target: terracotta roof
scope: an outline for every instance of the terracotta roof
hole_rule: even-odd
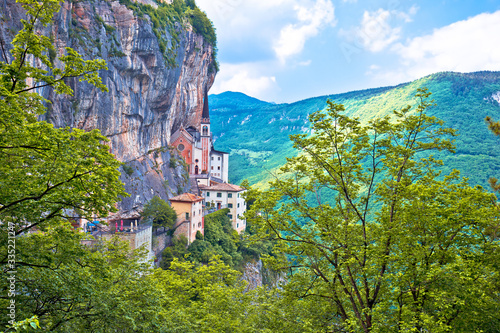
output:
[[[203,199],[203,197],[190,193],[185,193],[180,195],[169,199],[171,201],[190,202],[195,202],[202,201]]]
[[[237,192],[245,190],[242,187],[235,185],[227,183],[218,183],[220,184],[216,184],[209,187],[204,187],[203,190],[210,191],[226,191]]]

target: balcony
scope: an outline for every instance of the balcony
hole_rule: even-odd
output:
[[[208,208],[207,206],[204,207],[203,212],[204,216],[217,211],[221,209],[229,208],[227,204],[224,205],[220,204],[220,205],[216,203],[217,204],[213,207]]]

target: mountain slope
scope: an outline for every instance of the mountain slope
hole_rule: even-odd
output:
[[[456,139],[456,154],[437,153],[436,157],[443,159],[445,165],[442,170],[447,172],[454,168],[459,169],[463,176],[470,178],[470,183],[487,186],[487,178],[500,174],[500,151],[495,149],[500,141],[488,131],[484,119],[488,115],[496,119],[500,118],[500,72],[455,73],[445,72],[431,75],[415,81],[392,87],[386,87],[312,98],[289,104],[273,104],[260,101],[251,104],[247,95],[209,95],[211,110],[212,130],[218,147],[222,147],[231,154],[230,171],[232,182],[239,183],[246,178],[252,183],[262,183],[272,178],[272,171],[286,162],[286,158],[296,154],[289,140],[289,134],[304,133],[309,132],[309,123],[306,117],[312,112],[325,108],[327,99],[344,104],[348,115],[358,117],[364,122],[370,119],[388,114],[393,110],[416,103],[414,96],[418,88],[427,87],[437,104],[429,113],[445,121],[445,125],[458,130],[459,135]],[[226,100],[232,99],[231,104]]]

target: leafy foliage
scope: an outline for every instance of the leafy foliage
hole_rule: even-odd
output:
[[[255,200],[247,216],[259,226],[260,237],[267,237],[277,241],[276,251],[288,256],[270,258],[269,263],[289,273],[287,284],[283,286],[283,298],[293,300],[292,304],[308,299],[302,303],[322,309],[313,320],[326,331],[373,332],[400,331],[473,332],[498,326],[500,319],[495,308],[499,307],[498,270],[499,239],[487,236],[487,229],[498,226],[498,211],[495,205],[495,197],[479,187],[470,187],[466,180],[459,179],[457,170],[441,178],[436,168],[443,163],[430,155],[433,151],[454,150],[449,137],[456,131],[443,127],[443,122],[426,113],[432,105],[425,89],[418,89],[416,97],[420,100],[414,109],[408,106],[388,116],[373,119],[363,126],[358,119],[346,116],[344,106],[329,101],[326,111],[312,113],[309,118],[313,126],[313,135],[299,134],[291,137],[294,147],[299,150],[298,156],[290,159],[281,169],[281,175],[270,183],[269,191],[256,190],[250,194]]]
[[[81,233],[75,233],[65,222],[56,226],[52,226],[44,232],[18,238],[16,243],[16,286],[18,293],[15,298],[16,303],[16,317],[23,318],[38,317],[41,327],[45,330],[60,332],[81,332],[98,330],[104,332],[134,328],[138,330],[150,324],[145,321],[154,319],[156,303],[154,290],[148,285],[144,275],[148,274],[148,263],[142,261],[143,253],[139,251],[130,252],[128,245],[115,238],[109,242],[95,243],[93,250],[82,243],[85,235]],[[1,299],[1,325],[5,325],[6,313],[5,299]],[[7,288],[5,278],[0,283],[3,291]]]
[[[180,261],[184,261],[188,253],[186,246],[188,240],[184,235],[180,235],[182,236],[176,237],[172,240],[172,244],[164,249],[162,253],[162,259],[160,262],[160,267],[163,269],[168,269],[173,261],[177,259]]]
[[[167,332],[252,332],[252,322],[248,316],[248,310],[250,309],[251,295],[243,293],[246,285],[239,277],[239,273],[233,270],[218,260],[212,260],[206,265],[196,267],[193,263],[174,260],[168,270],[157,270],[152,277],[157,289],[161,294],[161,301],[158,305],[159,309],[159,315],[163,324],[158,331]]]
[[[21,0],[28,17],[22,21],[23,27],[13,40],[10,52],[2,45],[0,68],[0,197],[0,264],[3,272],[15,271],[16,289],[14,294],[17,318],[33,318],[17,323],[22,326],[39,323],[45,329],[56,331],[92,331],[96,326],[107,327],[95,317],[120,325],[116,319],[126,314],[115,304],[126,291],[117,281],[132,285],[141,279],[135,272],[146,272],[143,264],[139,263],[139,253],[129,253],[122,245],[110,243],[95,251],[82,245],[83,234],[74,232],[67,218],[105,216],[112,210],[119,196],[127,196],[119,179],[119,163],[113,156],[105,143],[107,139],[96,130],[88,132],[66,128],[57,129],[36,117],[44,112],[47,101],[34,92],[38,89],[49,86],[57,93],[72,94],[72,90],[65,82],[66,78],[77,77],[105,91],[97,70],[107,68],[103,60],[83,60],[80,55],[68,47],[57,63],[50,58],[54,48],[49,38],[41,34],[40,27],[48,25],[59,8],[59,2],[51,0],[39,1]],[[7,302],[13,300],[3,296],[1,300],[1,326],[6,327]],[[7,295],[10,285],[6,279],[1,279],[0,284],[1,295]],[[133,310],[133,297],[129,297],[126,306]],[[115,312],[105,310],[114,307]],[[63,64],[55,68],[54,63]]]
[[[227,265],[234,269],[243,270],[243,265],[249,261],[258,261],[262,256],[271,254],[272,244],[267,241],[259,241],[251,242],[246,235],[240,236],[232,227],[231,221],[227,215],[229,210],[227,209],[222,209],[205,216],[204,236],[197,234],[196,240],[191,243],[186,250],[185,244],[188,242],[185,238],[181,239],[174,239],[172,246],[165,249],[162,255],[161,267],[166,268],[170,267],[170,263],[176,258],[181,261],[188,260],[195,263],[208,264],[212,258],[217,257]]]
[[[207,263],[214,255],[218,255],[225,263],[231,267],[234,267],[241,262],[243,258],[239,252],[238,252],[239,236],[232,228],[231,221],[227,215],[229,211],[228,209],[223,209],[205,216],[204,236],[204,240],[196,240],[189,246],[188,250],[191,254],[192,260],[203,263]]]
[[[105,90],[97,71],[106,67],[102,60],[84,60],[73,50],[67,47],[67,55],[60,57],[63,68],[54,68],[48,57],[48,51],[54,49],[50,39],[42,35],[34,28],[38,24],[47,25],[58,8],[58,2],[50,0],[39,2],[24,0],[23,5],[27,12],[28,19],[22,21],[24,27],[13,40],[10,59],[4,51],[0,69],[0,185],[2,189],[0,196],[0,220],[15,223],[16,235],[36,227],[42,230],[51,220],[76,213],[90,218],[94,214],[104,217],[110,211],[114,211],[113,203],[117,201],[119,196],[127,196],[119,179],[119,163],[109,151],[109,147],[104,142],[109,141],[96,130],[88,132],[76,129],[65,128],[57,129],[47,122],[37,120],[37,116],[45,111],[44,103],[49,103],[33,91],[41,87],[50,86],[58,93],[72,94],[72,89],[63,82],[66,78],[76,76]],[[2,223],[2,228],[6,228],[6,223]],[[33,64],[41,64],[40,68]]]
[[[166,202],[158,196],[154,196],[151,200],[146,203],[143,208],[142,217],[148,219],[152,219],[153,223],[153,227],[157,228],[160,227],[171,228],[175,224],[177,217],[175,210]]]

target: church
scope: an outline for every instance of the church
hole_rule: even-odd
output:
[[[205,91],[201,121],[197,128],[192,126],[185,128],[182,125],[171,137],[171,144],[178,149],[188,166],[188,171],[191,177],[196,179],[197,183],[201,185],[210,186],[216,183],[228,183],[228,172],[229,154],[222,151],[215,150],[213,146],[213,140],[210,125],[210,120],[207,91]]]
[[[177,148],[187,165],[191,181],[191,192],[170,199],[171,203],[178,215],[177,225],[181,226],[185,229],[178,228],[178,233],[186,235],[189,244],[195,239],[195,234],[198,230],[204,235],[204,213],[222,209],[228,209],[228,216],[231,221],[233,229],[240,233],[246,229],[246,221],[244,217],[246,206],[243,194],[246,190],[236,185],[229,184],[228,179],[229,154],[222,151],[214,150],[213,139],[210,127],[210,120],[207,91],[205,91],[201,121],[198,126],[180,127],[171,137],[171,145]],[[193,207],[202,200],[203,210]],[[201,222],[193,222],[196,216],[201,217]]]

